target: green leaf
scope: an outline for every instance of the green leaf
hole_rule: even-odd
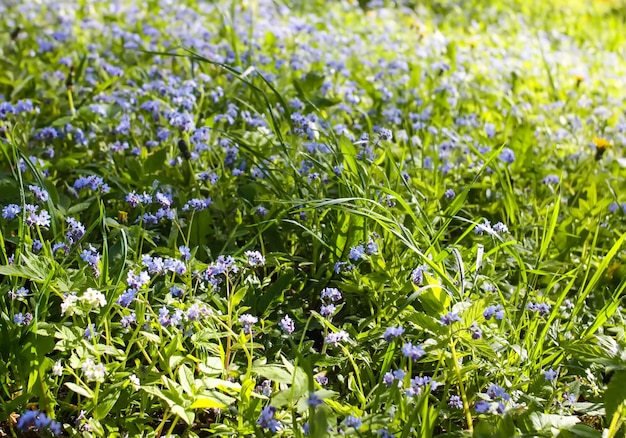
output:
[[[626,377],[626,371],[617,371],[612,377],[605,391],[604,396],[606,415],[607,420],[610,422],[619,406],[626,401],[626,385],[624,385]]]
[[[112,388],[114,389],[103,397],[99,398],[96,407],[94,411],[94,419],[99,420],[104,419],[109,413],[119,398],[121,393],[117,388]]]
[[[548,430],[552,428],[561,429],[568,429],[580,422],[579,418],[575,416],[566,416],[562,415],[546,414],[538,412],[532,412],[528,418],[534,431],[541,431]]]
[[[5,266],[0,266],[0,275],[26,278],[40,283],[45,280],[45,276],[41,276],[40,274],[29,268],[24,266],[18,266],[9,265]]]
[[[190,408],[193,409],[223,409],[227,407],[227,405],[218,400],[211,398],[207,396],[201,396],[197,398],[192,404]]]
[[[70,382],[65,382],[65,386],[67,386],[70,390],[87,398],[93,398],[93,393],[89,388],[85,388],[74,383]]]

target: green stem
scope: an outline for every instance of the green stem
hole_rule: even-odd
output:
[[[468,426],[468,430],[470,433],[473,432],[473,423],[469,405],[463,382],[461,371],[459,365],[454,342],[451,342],[450,344],[452,359],[454,366],[454,370],[458,380],[458,383],[463,403],[463,407],[467,422]]]

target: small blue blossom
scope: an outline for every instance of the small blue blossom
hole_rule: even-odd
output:
[[[493,306],[489,306],[483,311],[483,315],[486,320],[490,320],[494,315],[496,320],[500,320],[504,319],[505,314],[504,310],[502,306],[498,304],[499,305]]]
[[[512,149],[505,147],[501,152],[499,158],[504,162],[508,164],[514,163],[515,159],[515,155]]]
[[[32,249],[33,253],[38,253],[43,247],[43,246],[42,242],[38,239],[34,239],[32,245]]]
[[[509,394],[505,392],[503,388],[496,384],[491,384],[488,388],[486,392],[489,397],[493,400],[501,399],[502,400],[506,401],[510,400],[510,398]]]
[[[200,211],[205,209],[209,207],[213,202],[211,198],[202,199],[196,198],[190,200],[182,207],[182,211],[186,211],[193,210]]]
[[[362,419],[353,415],[349,415],[345,420],[345,423],[347,427],[351,427],[357,429],[361,427],[362,425]]]
[[[189,247],[185,246],[186,245],[182,245],[178,248],[183,260],[188,261],[191,257],[191,253]]]
[[[3,207],[2,212],[2,216],[4,219],[11,220],[15,218],[21,211],[22,210],[20,206],[15,204],[10,204]]]
[[[365,253],[365,249],[362,245],[358,245],[356,246],[351,248],[349,252],[349,259],[354,260],[352,261],[357,261],[364,258]]]
[[[307,403],[309,407],[315,408],[322,404],[323,400],[315,393],[310,393],[309,398],[308,396]]]
[[[392,342],[395,338],[400,337],[404,332],[404,327],[400,325],[396,327],[388,327],[385,331],[383,335],[384,340],[388,342]]]
[[[543,178],[542,183],[546,185],[554,185],[559,184],[560,180],[560,179],[557,175],[551,174],[549,174]]]
[[[335,305],[333,304],[329,304],[327,305],[322,305],[320,310],[320,314],[325,317],[329,317],[333,315],[335,313],[336,309]]]
[[[401,351],[404,356],[414,361],[418,360],[425,355],[424,349],[420,346],[413,346],[411,342],[409,342],[404,344]]]
[[[460,396],[456,395],[454,395],[450,397],[448,402],[448,406],[454,409],[463,409],[463,403]]]
[[[489,402],[481,400],[476,403],[474,407],[477,413],[482,414],[489,412],[491,405]]]
[[[247,258],[248,262],[249,265],[253,267],[260,266],[264,266],[265,264],[265,257],[258,251],[248,251],[244,252],[244,254]]]
[[[342,299],[342,295],[340,291],[336,288],[331,287],[327,287],[322,290],[321,295],[321,299],[325,301],[332,302],[336,302],[341,300]]]
[[[49,200],[49,195],[47,191],[46,190],[34,185],[29,185],[29,189],[35,196],[40,202],[45,202]]]
[[[51,419],[44,413],[37,410],[30,410],[23,413],[19,418],[17,424],[17,428],[23,431],[27,431],[35,429],[41,432],[48,430],[57,436],[62,434],[63,432],[61,424],[56,421]]]
[[[482,338],[482,330],[478,327],[476,323],[473,323],[471,327],[470,326],[470,331],[472,339],[477,340]]]
[[[386,128],[381,128],[378,132],[378,134],[382,140],[388,141],[392,140],[393,136],[392,131]]]
[[[556,378],[558,373],[554,370],[551,367],[550,369],[544,372],[544,377],[546,381],[554,381]]]
[[[551,308],[550,304],[544,303],[536,303],[532,302],[527,305],[527,309],[534,312],[539,313],[539,315],[543,316],[549,313]]]
[[[244,314],[239,317],[239,321],[243,326],[243,330],[245,334],[251,334],[252,332],[252,326],[258,322],[258,318],[250,314]]]
[[[290,335],[291,334],[295,331],[295,324],[293,320],[287,315],[284,316],[278,324],[281,330]]]
[[[349,340],[349,336],[347,332],[343,331],[339,331],[337,332],[333,332],[331,333],[326,336],[324,341],[326,344],[330,344],[336,347],[341,343],[341,342]]]
[[[88,340],[91,340],[99,334],[97,333],[95,329],[95,325],[92,323],[87,326],[84,331],[83,337]]]
[[[277,409],[273,406],[265,406],[262,410],[257,423],[261,428],[266,429],[273,433],[278,432],[282,427],[281,423],[273,417]]]
[[[449,312],[449,313],[442,315],[440,320],[441,324],[447,326],[451,325],[455,322],[459,322],[462,321],[462,320],[458,314],[454,312]]]
[[[378,254],[378,245],[372,240],[370,240],[366,245],[365,251],[367,255],[371,255]]]
[[[411,278],[412,282],[417,286],[419,286],[423,283],[424,279],[424,273],[427,272],[428,266],[424,264],[417,267],[412,271]]]

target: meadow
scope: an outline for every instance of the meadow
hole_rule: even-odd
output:
[[[166,0],[5,0],[0,7],[0,437],[170,437],[512,437],[609,438],[626,436],[626,313],[622,305],[626,287],[626,4],[619,1],[430,0],[426,1]]]

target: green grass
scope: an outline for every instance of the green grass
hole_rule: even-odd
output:
[[[372,2],[221,1],[208,3],[123,0],[117,3],[71,2],[3,5],[0,44],[0,367],[0,433],[14,438],[62,433],[67,436],[376,436],[417,437],[616,437],[624,435],[624,310],[624,149],[626,145],[624,17],[620,2],[482,2],[478,1]]]

